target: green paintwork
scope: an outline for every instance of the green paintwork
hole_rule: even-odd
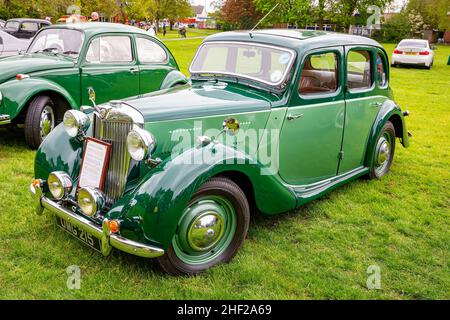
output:
[[[165,250],[172,244],[186,209],[195,191],[212,176],[225,175],[238,182],[249,197],[253,195],[257,208],[264,214],[276,214],[294,209],[345,183],[367,174],[371,165],[375,140],[386,121],[393,121],[397,136],[406,148],[410,144],[402,110],[395,104],[390,87],[380,88],[377,81],[372,89],[352,94],[346,89],[345,60],[349,48],[365,48],[386,58],[386,53],[378,43],[366,38],[321,32],[281,31],[254,31],[251,38],[247,32],[220,33],[210,37],[204,41],[240,41],[264,43],[294,49],[297,55],[288,85],[281,91],[253,81],[242,79],[200,80],[193,78],[190,85],[173,88],[163,85],[164,90],[125,100],[127,104],[139,110],[145,119],[144,128],[156,136],[157,146],[152,158],[162,160],[159,164],[152,166],[140,162],[139,175],[129,179],[125,194],[106,214],[107,219],[121,219],[121,235],[127,238],[157,246]],[[335,51],[340,57],[340,86],[336,93],[318,97],[303,97],[298,94],[298,86],[304,60],[310,53]],[[76,183],[83,146],[67,136],[59,125],[44,142],[37,154],[35,171],[37,178],[45,179],[52,170],[64,170],[70,174]],[[272,171],[271,163],[263,165],[260,157],[261,149],[279,149],[279,171]],[[244,145],[246,129],[261,130],[265,133],[276,132],[267,139],[261,137],[254,146],[248,147]],[[237,119],[242,128],[235,137],[220,132],[223,121],[229,117]],[[205,135],[217,140],[202,147],[191,139],[201,135]],[[294,120],[289,120],[289,115],[304,115]],[[372,102],[380,102],[378,107],[368,106]]]
[[[62,106],[55,106],[63,109],[72,108],[78,109],[82,104],[89,104],[88,88],[92,87],[96,92],[96,103],[103,103],[115,99],[120,99],[147,93],[179,84],[184,84],[188,82],[187,78],[179,72],[178,66],[169,50],[157,39],[148,35],[145,31],[136,28],[118,24],[102,23],[84,23],[69,25],[58,25],[49,27],[55,29],[74,29],[84,33],[84,40],[79,57],[77,59],[67,56],[41,53],[27,54],[1,59],[0,64],[0,91],[4,97],[0,105],[0,115],[9,115],[11,121],[15,120],[19,115],[25,115],[22,111],[26,111],[27,103],[35,96],[41,94],[50,94],[61,97],[66,105]],[[107,35],[128,35],[132,41],[134,62],[127,64],[89,64],[84,61],[89,45],[95,38]],[[166,50],[169,59],[164,63],[150,64],[141,63],[137,57],[135,37],[142,37],[152,40]],[[28,74],[30,78],[19,81],[14,78],[18,74]],[[129,72],[133,68],[137,68],[138,72],[134,73]],[[22,121],[23,117],[19,117],[16,121]]]

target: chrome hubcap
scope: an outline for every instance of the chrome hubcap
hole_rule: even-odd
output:
[[[197,251],[203,251],[208,249],[214,246],[222,238],[224,229],[224,221],[223,217],[219,214],[215,212],[208,212],[201,215],[194,220],[190,226],[188,230],[187,239],[189,244],[191,248]]]
[[[46,106],[42,112],[41,114],[40,125],[40,130],[41,138],[44,139],[54,128],[55,120],[54,113],[52,107],[48,106]]]
[[[389,157],[390,152],[390,148],[389,144],[386,140],[382,142],[379,148],[378,155],[378,164],[381,165],[385,163]]]
[[[379,140],[377,146],[377,150],[375,160],[375,169],[378,176],[379,176],[383,175],[384,171],[385,171],[389,164],[391,149],[391,143],[389,139],[391,137],[384,135]]]

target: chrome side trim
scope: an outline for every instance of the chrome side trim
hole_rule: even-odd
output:
[[[35,198],[35,209],[38,214],[42,213],[44,208],[61,218],[71,223],[86,232],[101,240],[102,244],[102,255],[107,256],[110,254],[112,247],[130,254],[142,257],[149,258],[159,257],[166,252],[162,249],[157,247],[151,246],[131,240],[125,238],[119,235],[111,233],[104,221],[102,227],[83,217],[76,214],[57,203],[43,196],[42,188],[39,184],[35,186],[31,183],[30,187],[30,191]]]

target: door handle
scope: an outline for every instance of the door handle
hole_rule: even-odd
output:
[[[294,115],[290,114],[287,116],[287,120],[293,120],[298,119],[304,116],[303,115],[303,114]]]
[[[379,108],[380,107],[383,105],[381,102],[372,102],[370,105],[370,106]]]
[[[128,71],[132,74],[134,74],[139,72],[139,69],[137,68],[132,68]]]

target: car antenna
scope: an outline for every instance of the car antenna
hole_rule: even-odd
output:
[[[252,32],[258,27],[260,23],[264,21],[272,12],[273,11],[274,11],[279,4],[280,3],[276,3],[276,4],[264,17],[259,20],[257,24],[253,27],[249,33],[250,37],[253,38]]]

